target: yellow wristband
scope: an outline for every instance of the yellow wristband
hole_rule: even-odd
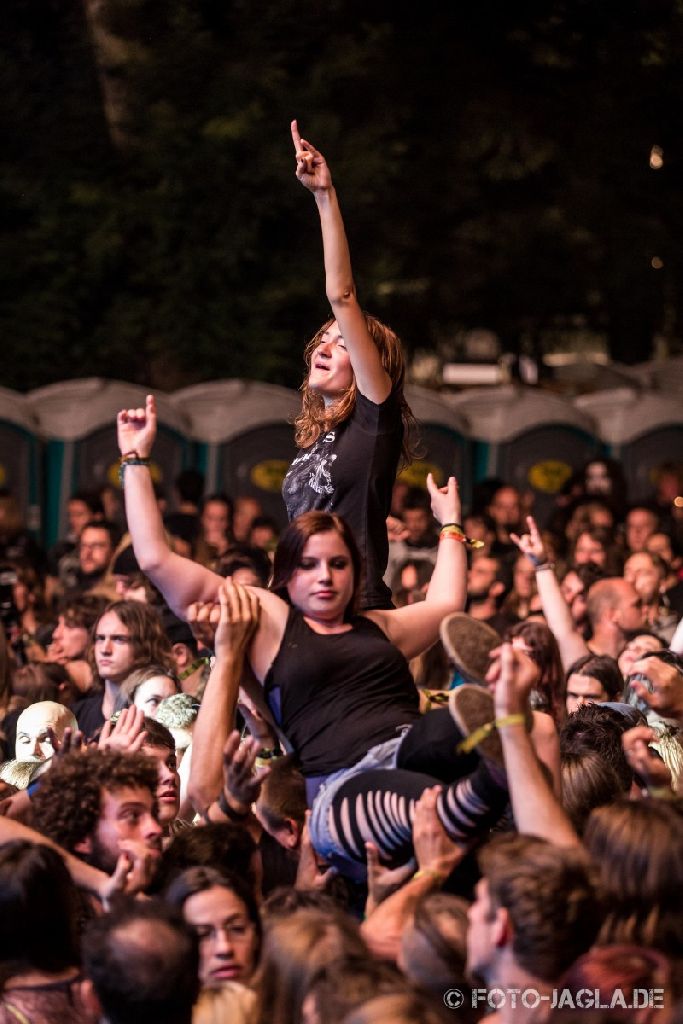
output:
[[[462,543],[474,549],[476,549],[484,547],[484,543],[466,536],[463,530],[456,524],[451,523],[443,526],[439,535],[439,540],[447,539],[453,539]]]
[[[444,532],[443,530],[439,536],[439,540],[450,539],[466,544],[469,542],[464,534],[460,534],[454,531],[449,531]]]
[[[432,869],[420,869],[412,876],[413,880],[416,880],[424,877],[433,879],[440,882],[443,882],[447,876],[444,873],[436,871]]]
[[[484,724],[462,740],[458,745],[456,749],[458,753],[467,753],[471,751],[492,733],[495,728],[501,729],[508,725],[523,724],[527,721],[525,713],[516,713],[505,716]]]
[[[526,715],[523,713],[515,713],[496,719],[495,724],[496,728],[500,729],[508,725],[525,724],[526,722]]]

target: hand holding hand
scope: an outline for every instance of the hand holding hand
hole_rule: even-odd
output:
[[[196,602],[188,606],[186,614],[188,624],[198,645],[210,651],[214,651],[215,643],[215,635],[220,617],[220,604],[216,602]]]
[[[329,190],[332,186],[332,180],[330,172],[324,157],[318,150],[300,136],[297,121],[293,120],[291,124],[291,133],[296,155],[296,175],[300,182],[313,193]]]
[[[446,486],[438,488],[431,473],[429,473],[426,480],[428,493],[430,494],[432,511],[438,522],[442,525],[446,523],[460,523],[461,515],[461,504],[457,482],[454,476],[449,477]]]
[[[526,519],[529,530],[529,534],[518,535],[514,533],[510,532],[510,538],[520,551],[528,557],[534,565],[542,564],[547,561],[547,555],[545,551],[542,538],[537,525],[533,517],[529,516]]]
[[[119,449],[122,455],[134,451],[142,458],[150,457],[157,430],[157,411],[154,396],[147,395],[145,408],[121,410],[117,417],[117,437]]]
[[[241,585],[232,582],[228,580],[219,589],[220,614],[215,636],[215,652],[217,658],[239,655],[243,655],[257,628],[260,616],[260,603],[254,592]]]

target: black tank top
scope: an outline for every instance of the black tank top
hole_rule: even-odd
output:
[[[338,634],[318,634],[309,627],[301,613],[291,608],[283,640],[264,682],[265,695],[273,715],[298,756],[305,776],[327,775],[355,764],[375,745],[395,737],[399,729],[419,719],[419,698],[406,660],[375,623],[362,616],[353,618],[351,630]]]

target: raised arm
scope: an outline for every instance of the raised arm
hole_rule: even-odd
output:
[[[437,521],[448,528],[441,533],[436,562],[425,601],[398,609],[386,611],[375,610],[366,614],[382,627],[389,638],[402,652],[406,658],[414,657],[432,645],[438,637],[439,626],[444,617],[465,607],[467,579],[467,566],[464,535],[460,526],[461,506],[457,483],[454,477],[450,477],[446,486],[438,489],[430,473],[427,480],[434,515]]]
[[[117,416],[117,434],[122,463],[123,484],[127,520],[137,560],[142,570],[161,591],[168,604],[179,615],[185,619],[187,609],[192,603],[215,601],[222,579],[201,565],[174,553],[168,544],[153,488],[149,467],[149,462],[157,429],[157,415],[154,397],[148,394],[145,408],[122,410]]]
[[[300,136],[296,120],[291,122],[291,131],[297,159],[296,174],[301,183],[313,193],[318,208],[322,232],[327,295],[348,353],[358,389],[365,397],[380,405],[391,393],[391,380],[382,365],[379,353],[369,333],[364,315],[359,305],[352,273],[349,249],[341,213],[329,169],[321,153]]]
[[[520,832],[541,837],[561,846],[575,846],[580,842],[564,810],[558,801],[546,779],[526,728],[525,719],[530,715],[529,695],[538,675],[538,669],[527,655],[507,643],[502,645],[499,674],[495,682],[494,703],[497,723],[501,738],[511,804],[516,825]]]
[[[563,667],[565,671],[578,659],[590,653],[588,648],[573,620],[570,609],[562,594],[553,566],[548,560],[540,533],[534,518],[530,516],[526,518],[530,533],[520,536],[510,533],[511,539],[533,564],[536,571],[537,587],[546,621],[558,644]]]
[[[215,638],[215,662],[208,680],[193,733],[192,746],[192,761],[188,792],[194,807],[203,813],[219,795],[223,785],[223,752],[225,743],[233,728],[241,675],[243,670],[246,650],[256,630],[260,612],[260,605],[255,593],[235,584],[225,583],[219,591],[220,609]]]

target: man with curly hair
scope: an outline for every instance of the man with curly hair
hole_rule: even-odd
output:
[[[107,606],[94,625],[89,655],[94,677],[102,686],[103,690],[78,702],[73,709],[80,729],[89,740],[113,714],[121,685],[133,670],[159,663],[169,669],[174,667],[172,648],[162,628],[160,617],[154,608],[137,601],[116,601]]]
[[[131,859],[156,865],[161,854],[162,829],[158,821],[156,800],[157,768],[155,761],[146,755],[90,749],[83,753],[68,754],[58,761],[43,778],[32,799],[35,827],[46,836],[71,853],[109,874],[113,872],[122,853],[128,853]]]

